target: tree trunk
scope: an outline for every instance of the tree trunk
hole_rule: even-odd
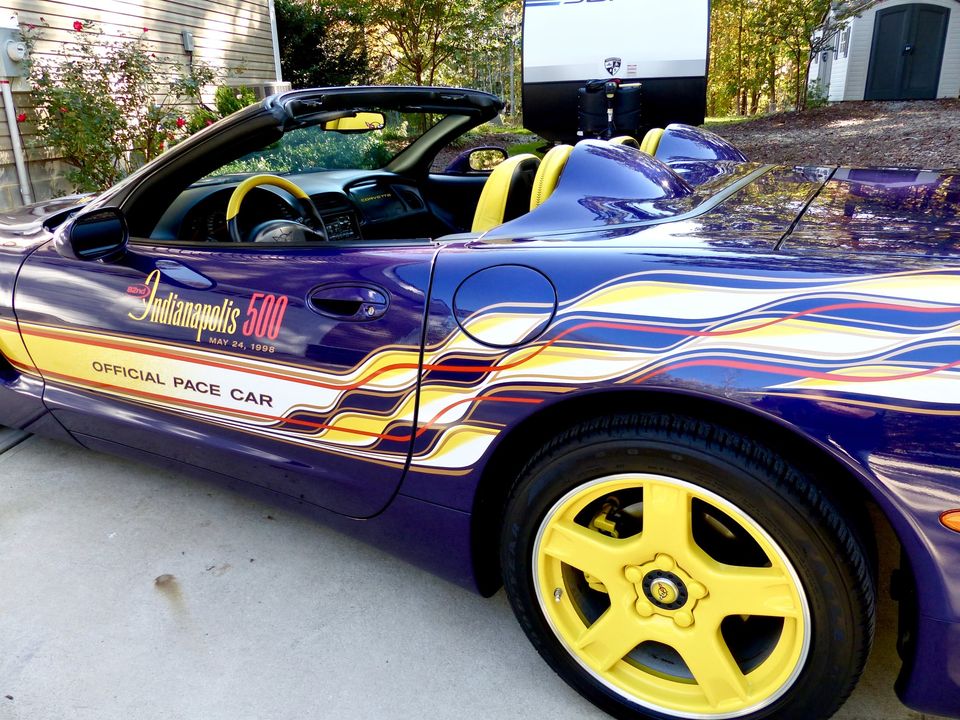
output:
[[[743,30],[744,22],[742,5],[740,6],[738,20],[737,51],[737,78],[736,82],[737,92],[737,115],[744,115],[743,108],[744,104],[742,100],[743,72]]]
[[[809,79],[810,71],[812,64],[813,57],[813,53],[811,52],[808,58],[806,69],[806,81],[804,84],[803,99],[802,97],[803,105],[804,110],[807,108],[809,85]]]
[[[771,51],[769,55],[769,81],[770,103],[774,112],[777,107],[776,65],[776,51]]]
[[[798,113],[802,110],[801,104],[802,102],[802,90],[801,73],[802,59],[801,52],[797,50],[794,57],[795,63],[795,108]]]
[[[510,114],[511,118],[516,117],[517,114],[516,103],[515,70],[515,49],[512,44],[508,46],[509,58],[509,71],[510,93]]]

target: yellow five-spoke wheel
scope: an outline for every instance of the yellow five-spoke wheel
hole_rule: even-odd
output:
[[[554,439],[533,458],[515,484],[504,519],[501,557],[505,584],[517,616],[531,640],[559,674],[585,696],[618,717],[683,718],[826,718],[845,700],[861,671],[872,638],[875,590],[860,543],[833,503],[801,470],[760,443],[716,425],[684,417],[650,414],[608,418],[583,424]]]

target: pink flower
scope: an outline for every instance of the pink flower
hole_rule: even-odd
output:
[[[67,113],[68,111],[69,110],[65,107],[61,106],[58,110],[62,113]]]
[[[211,119],[207,118],[205,121],[205,125],[208,126],[212,125],[214,121]]]
[[[82,31],[83,29],[83,24],[81,21],[77,20],[73,22],[73,29],[78,32]]]
[[[176,124],[177,128],[183,128],[186,124],[186,120],[182,117],[177,117],[176,120]]]
[[[21,123],[26,121],[27,117],[25,113],[19,113],[16,118],[18,123]]]
[[[142,29],[143,33],[147,33],[148,32],[148,28],[147,27],[143,27]]]
[[[31,31],[36,29],[36,25],[34,24],[27,24],[28,30],[32,30]]]

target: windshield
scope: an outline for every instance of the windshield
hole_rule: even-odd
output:
[[[275,143],[230,162],[211,173],[210,177],[232,174],[263,173],[282,174],[321,170],[352,169],[373,170],[382,168],[430,128],[442,119],[444,115],[383,111],[383,128],[345,132],[328,127],[333,123],[322,123],[289,130]]]

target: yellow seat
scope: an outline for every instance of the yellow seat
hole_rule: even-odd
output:
[[[485,232],[525,213],[533,185],[535,175],[540,164],[539,158],[531,154],[521,154],[506,159],[494,168],[484,185],[475,213],[471,232]]]
[[[641,150],[651,155],[655,156],[662,137],[664,133],[664,129],[660,128],[653,128],[647,132],[640,146]]]
[[[546,153],[537,171],[530,200],[530,211],[534,210],[545,201],[554,191],[568,159],[574,147],[568,145],[559,145],[554,147]]]
[[[624,145],[640,150],[642,145],[634,138],[630,136],[625,135],[612,138],[608,141],[612,144]]]

